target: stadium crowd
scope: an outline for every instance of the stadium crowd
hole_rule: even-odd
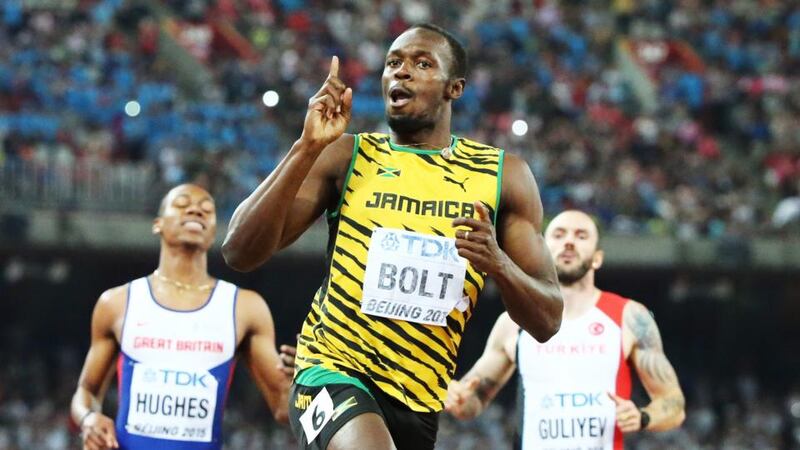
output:
[[[330,54],[341,55],[345,80],[356,89],[354,130],[383,128],[382,103],[378,79],[387,42],[410,23],[432,21],[454,30],[469,46],[471,62],[468,89],[456,106],[455,130],[526,156],[537,176],[547,212],[574,206],[594,211],[612,232],[680,236],[740,236],[793,225],[800,215],[800,133],[795,125],[800,119],[800,8],[795,3],[751,0],[659,2],[595,1],[473,2],[364,1],[256,0],[172,0],[161,2],[180,31],[174,34],[214,77],[197,96],[185,95],[171,62],[159,56],[161,16],[118,0],[59,2],[15,0],[3,3],[0,37],[0,132],[3,149],[0,161],[7,169],[21,160],[65,171],[79,163],[149,165],[164,186],[195,178],[211,186],[226,212],[270,170],[298,133],[306,103],[322,76]],[[644,70],[625,69],[620,57],[622,39],[655,44],[638,65]],[[219,23],[234,24],[248,52],[237,52],[218,44]],[[649,100],[635,90],[636,73],[646,73],[653,87]],[[280,94],[276,107],[267,109],[260,101],[268,89]],[[666,46],[669,55],[653,70],[647,63]],[[673,55],[675,48],[688,48],[695,65]],[[124,114],[130,100],[137,102],[134,117]],[[517,133],[511,132],[514,120],[526,121]]]

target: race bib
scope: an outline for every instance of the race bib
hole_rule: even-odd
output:
[[[462,301],[462,294],[467,265],[467,261],[458,255],[455,245],[455,239],[395,229],[376,228],[373,232],[368,253],[361,306],[361,311],[365,314],[430,325],[446,326],[446,318],[456,305]]]
[[[526,404],[526,415],[524,423],[523,444],[528,448],[538,448],[550,450],[567,450],[577,448],[591,450],[610,450],[613,446],[613,439],[615,420],[615,406],[604,390],[567,389],[550,391],[544,390],[524,393],[533,397]]]
[[[131,434],[154,438],[184,441],[211,442],[217,395],[218,382],[212,374],[204,370],[166,368],[160,366],[137,363],[134,367],[132,375],[126,430]]]

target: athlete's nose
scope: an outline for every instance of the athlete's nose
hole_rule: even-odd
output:
[[[411,78],[411,74],[409,70],[407,68],[408,66],[404,61],[399,68],[395,71],[394,76],[396,79],[407,80]]]
[[[205,217],[206,214],[204,210],[200,207],[198,203],[190,203],[188,207],[186,209],[186,214],[189,215],[193,215],[201,217]]]

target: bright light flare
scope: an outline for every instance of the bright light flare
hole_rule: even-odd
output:
[[[264,105],[270,108],[274,107],[278,104],[280,99],[279,95],[276,91],[272,90],[268,90],[263,94],[262,99]]]
[[[523,136],[527,133],[529,128],[527,122],[523,120],[519,119],[513,122],[511,129],[513,134],[517,136]]]

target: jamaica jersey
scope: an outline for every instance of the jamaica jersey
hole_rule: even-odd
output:
[[[353,154],[338,208],[329,212],[328,272],[313,301],[299,338],[296,363],[299,371],[314,366],[344,373],[367,375],[383,391],[418,412],[433,412],[442,410],[448,384],[455,371],[456,356],[465,326],[472,313],[486,277],[458,256],[454,245],[455,231],[451,220],[464,216],[477,216],[472,202],[483,201],[495,220],[502,179],[503,151],[462,138],[452,137],[449,156],[437,150],[422,150],[394,145],[386,134],[364,133],[355,136]]]

